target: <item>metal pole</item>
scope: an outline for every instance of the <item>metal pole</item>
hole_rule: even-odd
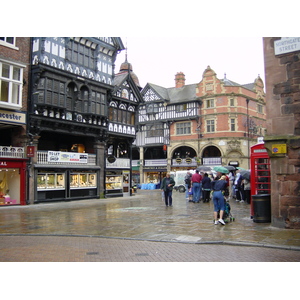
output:
[[[246,101],[247,107],[247,136],[248,152],[248,169],[250,169],[250,140],[249,125],[249,100],[247,97]]]

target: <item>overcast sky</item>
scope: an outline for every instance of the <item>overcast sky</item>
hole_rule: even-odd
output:
[[[133,68],[133,72],[138,76],[140,84],[143,88],[148,82],[168,88],[174,86],[175,82],[175,74],[182,71],[185,75],[186,80],[186,84],[192,84],[200,82],[204,71],[208,65],[216,72],[219,79],[223,79],[226,72],[226,78],[241,84],[252,83],[259,74],[265,83],[264,72],[263,46],[262,37],[214,37],[210,38],[206,37],[121,37],[124,45],[127,49],[127,57]],[[119,71],[121,65],[125,60],[125,49],[117,57],[115,73]]]

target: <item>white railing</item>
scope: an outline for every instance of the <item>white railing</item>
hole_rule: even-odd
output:
[[[203,162],[203,165],[222,165],[222,158],[220,157],[204,157],[202,158]]]
[[[115,162],[111,163],[109,163],[106,159],[106,168],[130,168],[130,159],[126,158],[116,158]]]
[[[188,163],[183,157],[180,162],[176,159],[172,159],[172,166],[175,167],[195,167],[197,166],[197,162],[193,157],[190,162],[188,159]]]
[[[48,151],[37,151],[37,164],[50,165],[63,165],[61,164],[68,165],[91,165],[95,166],[96,164],[96,154],[88,154],[88,158],[87,163],[71,162],[52,162],[54,161],[49,162],[48,159]]]
[[[153,159],[151,160],[145,160],[145,166],[167,166],[167,159]]]
[[[0,146],[0,157],[15,158],[25,158],[25,148],[23,147],[16,147],[4,146]]]

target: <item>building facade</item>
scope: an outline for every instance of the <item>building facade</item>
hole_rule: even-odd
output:
[[[31,70],[31,87],[28,108],[29,121],[27,134],[30,138],[29,142],[35,149],[35,156],[30,158],[29,191],[28,202],[33,203],[60,200],[72,200],[105,197],[106,144],[109,134],[108,103],[111,103],[114,93],[113,79],[114,75],[114,65],[118,52],[125,49],[120,38],[104,37],[89,38],[85,37],[70,37],[66,38],[54,37],[36,37],[32,39]]]
[[[22,37],[0,37],[0,205],[25,204],[27,193],[26,187],[27,171],[27,146],[26,128],[27,126],[27,113],[28,91],[30,83],[29,73],[30,69],[30,38]]]
[[[300,228],[300,131],[300,38],[269,37],[263,39],[266,83],[266,106],[268,118],[267,123],[267,134],[265,138],[265,146],[270,157],[271,165],[271,207],[272,225],[277,227],[290,228]]]
[[[113,81],[114,89],[112,96],[109,102],[108,113],[108,135],[106,151],[106,157],[105,191],[106,197],[127,196],[132,194],[132,185],[134,181],[132,170],[132,144],[136,137],[136,118],[139,105],[143,100],[140,92],[141,88],[137,77],[133,71],[132,65],[127,62],[127,55],[124,63],[121,65],[120,70],[115,76]]]
[[[142,91],[144,102],[140,107],[138,124],[139,128],[135,145],[139,153],[138,163],[140,172],[140,182],[151,182],[158,183],[167,171],[194,169],[198,166],[232,165],[249,169],[250,147],[257,143],[257,139],[264,136],[266,124],[264,83],[259,76],[251,84],[239,84],[226,78],[218,79],[216,73],[208,66],[203,73],[202,79],[198,84],[185,85],[185,76],[181,71],[175,75],[175,88],[165,88],[148,83]]]

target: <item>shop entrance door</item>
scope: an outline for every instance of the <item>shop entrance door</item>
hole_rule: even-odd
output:
[[[123,196],[129,196],[130,194],[130,172],[128,171],[123,171]]]

